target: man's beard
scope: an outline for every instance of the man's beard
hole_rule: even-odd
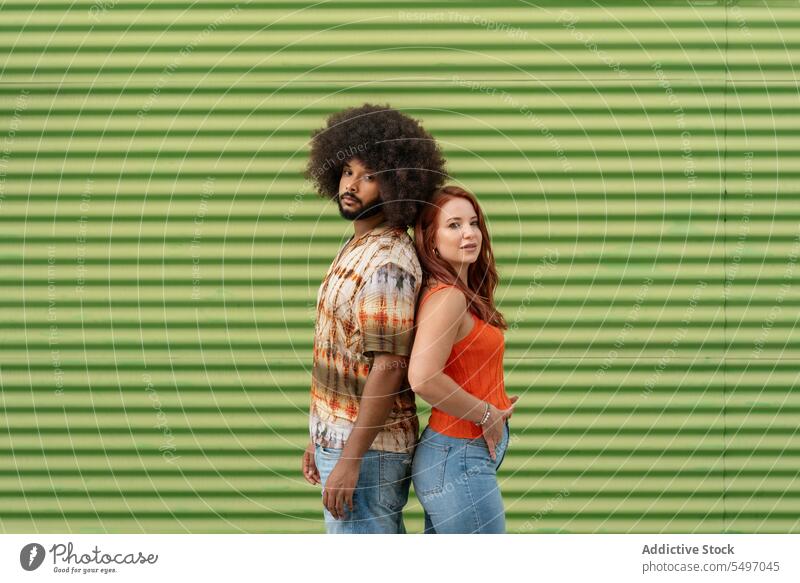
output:
[[[382,202],[379,197],[369,205],[363,208],[359,200],[353,210],[344,209],[342,202],[341,195],[337,199],[337,203],[341,217],[351,221],[364,219],[372,217],[380,213],[382,210],[381,206]]]

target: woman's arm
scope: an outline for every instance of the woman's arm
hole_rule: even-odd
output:
[[[413,391],[432,405],[450,415],[476,423],[480,422],[486,408],[485,402],[470,394],[451,378],[442,372],[458,335],[458,325],[467,313],[467,300],[457,288],[446,288],[432,295],[422,306],[417,315],[417,329],[408,370],[408,381]]]
[[[477,423],[481,421],[486,411],[487,403],[470,394],[443,371],[458,332],[458,324],[467,312],[466,299],[460,291],[454,288],[448,288],[436,293],[423,304],[417,316],[417,329],[410,358],[408,379],[413,391],[426,401],[449,415]],[[491,458],[496,459],[495,448],[502,438],[505,421],[513,411],[513,406],[501,411],[489,403],[489,418],[481,427]]]
[[[462,292],[454,288],[446,288],[432,295],[422,306],[417,315],[417,327],[410,359],[408,377],[412,390],[427,402],[450,415],[476,423],[480,422],[485,412],[485,402],[468,393],[450,377],[442,372],[449,356],[458,333],[459,323],[467,312],[466,300]]]

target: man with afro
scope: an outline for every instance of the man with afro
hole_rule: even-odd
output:
[[[434,138],[414,119],[386,105],[366,104],[331,114],[325,126],[312,133],[310,157],[305,174],[323,198],[335,200],[340,216],[353,223],[354,233],[339,250],[320,287],[317,298],[309,420],[310,440],[303,457],[303,473],[308,482],[322,485],[323,514],[327,533],[405,533],[402,510],[408,500],[412,457],[419,429],[414,396],[407,379],[407,362],[412,348],[416,302],[421,284],[422,271],[408,229],[445,178],[444,159]]]

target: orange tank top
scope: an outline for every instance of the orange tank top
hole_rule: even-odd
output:
[[[504,346],[504,335],[502,330],[484,321],[470,311],[474,324],[467,336],[454,343],[443,372],[470,394],[501,409],[509,408],[512,404],[505,391],[503,366]],[[481,427],[470,421],[455,417],[433,407],[428,425],[435,431],[451,437],[472,439],[483,435]],[[434,293],[447,287],[457,287],[450,284],[437,284],[421,298],[418,308]]]

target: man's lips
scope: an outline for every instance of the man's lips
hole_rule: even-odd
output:
[[[353,204],[357,202],[357,201],[354,197],[347,195],[342,197],[341,198],[342,202],[348,202],[351,204]]]

